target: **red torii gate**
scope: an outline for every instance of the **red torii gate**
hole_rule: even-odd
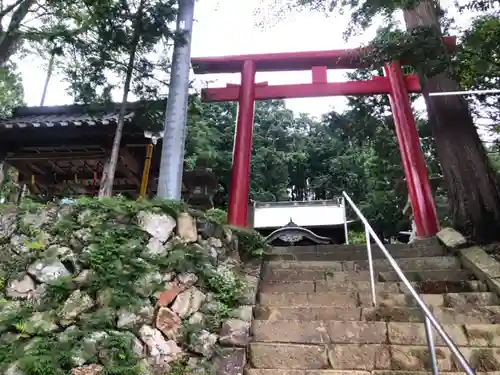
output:
[[[439,231],[435,206],[429,182],[427,169],[421,148],[408,94],[422,92],[417,75],[403,75],[400,62],[396,61],[385,64],[385,77],[374,77],[372,80],[328,83],[327,78],[327,69],[353,69],[369,67],[360,57],[367,50],[359,49],[325,51],[245,55],[235,56],[191,58],[193,69],[196,74],[221,73],[241,73],[241,85],[228,84],[225,88],[210,88],[202,90],[202,100],[208,102],[238,101],[238,115],[235,133],[229,203],[228,220],[231,225],[247,227],[248,203],[250,184],[250,168],[255,100],[333,96],[389,94],[401,157],[415,220],[417,235],[423,237],[433,236]],[[255,83],[255,72],[290,71],[312,71],[312,83],[304,84],[270,85],[263,83]],[[449,51],[455,50],[456,37],[445,37],[444,42]]]

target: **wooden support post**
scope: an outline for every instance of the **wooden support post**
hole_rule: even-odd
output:
[[[120,148],[119,161],[123,167],[123,171],[128,178],[135,184],[140,187],[140,181],[138,177],[140,172],[140,165],[126,147]]]
[[[146,197],[149,179],[149,177],[151,166],[151,160],[153,149],[153,144],[148,144],[146,148],[146,156],[145,158],[143,170],[139,196],[142,199]]]

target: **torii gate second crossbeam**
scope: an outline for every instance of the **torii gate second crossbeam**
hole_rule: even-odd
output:
[[[385,77],[376,77],[366,81],[336,82],[332,83],[327,81],[327,69],[355,69],[369,67],[361,60],[362,49],[247,55],[219,57],[192,58],[192,66],[196,74],[220,73],[241,73],[241,85],[230,84],[222,88],[208,88],[202,90],[202,100],[209,102],[238,101],[239,105],[233,154],[232,174],[230,190],[228,220],[231,225],[247,227],[248,202],[250,187],[250,168],[255,100],[332,96],[389,94],[402,161],[415,220],[417,235],[421,237],[434,236],[438,230],[437,215],[428,178],[427,168],[423,156],[408,94],[421,92],[419,80],[415,75],[403,75],[400,62],[396,61],[385,64]],[[307,84],[270,85],[255,82],[256,72],[287,71],[308,71],[312,71],[312,82]],[[451,52],[455,47],[456,41],[455,37],[445,37],[444,41],[446,48]]]

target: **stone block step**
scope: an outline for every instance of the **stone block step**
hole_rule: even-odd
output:
[[[462,266],[458,257],[454,256],[439,256],[435,257],[428,257],[408,258],[398,259],[397,262],[401,269],[422,270],[433,270],[460,269]],[[344,271],[356,271],[369,270],[369,265],[368,260],[358,261],[343,261]],[[378,272],[394,271],[388,260],[384,259],[373,259],[374,270]]]
[[[274,247],[266,251],[265,258],[271,260],[321,260],[342,261],[367,260],[367,254],[366,245],[313,245],[311,246],[302,246]],[[435,241],[427,242],[418,245],[396,244],[388,244],[386,247],[394,258],[414,258],[419,257],[442,256],[448,254],[447,250]],[[372,244],[373,259],[385,259],[384,255],[375,244]]]
[[[476,280],[476,278],[472,271],[464,269],[458,270],[432,270],[414,271],[412,270],[408,271],[404,271],[405,276],[407,277],[409,281],[455,281],[472,280]],[[400,281],[399,276],[393,271],[386,272],[378,272],[378,281],[384,282],[395,281]],[[370,272],[368,271],[361,271],[364,272]]]
[[[357,291],[360,292],[371,292],[371,283],[368,281],[348,281],[344,282],[326,281],[279,282],[275,282],[261,281],[259,288],[260,292],[326,292],[330,291],[343,292]],[[429,294],[455,293],[466,292],[476,292],[474,291],[484,292],[489,291],[486,283],[477,280],[455,281],[443,281],[422,281],[410,282],[418,293]],[[402,282],[377,282],[375,285],[377,291],[391,293],[406,293],[407,289]]]
[[[264,264],[263,269],[264,273],[282,269],[291,270],[322,270],[335,272],[336,271],[360,271],[369,270],[369,264],[367,260],[360,260],[356,261],[269,261]],[[398,264],[403,270],[407,269],[416,270],[433,270],[460,269],[462,266],[458,257],[454,256],[438,256],[440,257],[412,258],[398,259]],[[394,271],[392,267],[387,259],[375,259],[373,262],[374,270],[378,272]]]
[[[333,251],[320,249],[317,251],[310,249],[299,251],[287,250],[290,248],[275,248],[267,251],[264,255],[264,260],[279,260],[302,261],[354,261],[367,259],[367,252],[366,248],[355,250],[339,248]],[[427,248],[417,249],[401,249],[389,251],[396,260],[407,258],[442,256],[449,255],[448,251],[444,248],[435,246]],[[385,255],[380,250],[376,249],[372,253],[373,259],[386,259]]]
[[[282,292],[284,293],[259,293],[260,304],[264,306],[301,307],[368,307],[372,306],[372,298],[370,293],[362,292],[328,292],[306,293]],[[477,306],[496,305],[500,302],[496,294],[489,292],[470,292],[468,293],[424,294],[419,295],[428,306],[439,307],[459,307],[465,305],[473,305]],[[411,296],[403,294],[395,294],[380,292],[377,295],[377,304],[380,306],[392,306],[396,305],[417,307],[416,301]]]
[[[279,369],[245,369],[245,375],[432,375],[432,372],[428,371],[402,371],[380,370],[367,371],[355,370],[301,370]],[[500,375],[500,371],[490,371],[488,372],[476,372],[477,375]],[[466,372],[440,372],[441,375],[464,375]]]
[[[413,307],[389,306],[361,308],[335,307],[273,307],[257,306],[254,311],[255,320],[273,321],[280,320],[298,320],[302,321],[321,320],[364,321],[405,322],[423,322],[424,318],[419,308]],[[500,324],[500,306],[463,306],[459,308],[439,307],[432,308],[433,313],[441,324]]]
[[[370,281],[370,275],[369,271],[337,271],[321,269],[273,269],[264,271],[262,276],[263,280],[268,281],[296,282],[307,281],[314,281],[329,280],[341,282],[344,281]],[[455,281],[470,280],[475,280],[474,274],[470,270],[450,269],[445,270],[405,270],[403,274],[411,281],[436,280],[451,280]],[[400,280],[397,274],[393,271],[376,273],[376,281],[387,282],[393,281],[398,283]]]
[[[500,306],[483,306],[466,305],[457,307],[432,307],[431,309],[434,315],[441,324],[500,324]],[[419,307],[384,306],[379,306],[377,307],[363,308],[361,312],[361,320],[372,321],[413,322],[423,322],[424,318]]]
[[[306,344],[268,343],[254,342],[249,345],[249,357],[250,367],[268,369],[324,370],[328,369],[347,370],[362,370],[366,371],[379,370],[419,371],[430,370],[430,356],[427,346],[411,345],[404,346],[400,345],[374,344]],[[475,371],[498,371],[500,367],[500,352],[499,348],[479,347],[458,347]],[[438,347],[436,351],[439,370],[450,372],[459,371],[459,366],[447,347]]]
[[[268,342],[314,344],[378,344],[401,345],[427,345],[424,323],[420,323],[349,321],[307,321],[287,320],[269,321],[255,320],[252,325],[253,340],[259,342]],[[455,344],[459,346],[490,347],[500,348],[500,324],[444,324],[443,327]],[[444,341],[435,333],[435,346],[446,346]]]

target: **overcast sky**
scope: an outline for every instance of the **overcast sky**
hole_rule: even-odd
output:
[[[195,16],[196,20],[193,31],[192,57],[232,55],[242,54],[321,50],[351,48],[367,42],[374,37],[374,29],[369,30],[361,36],[352,38],[347,44],[341,36],[349,21],[348,17],[334,16],[328,17],[323,14],[305,11],[304,12],[288,14],[276,23],[264,29],[256,25],[260,18],[254,14],[261,2],[270,0],[199,0],[196,6]],[[21,62],[19,66],[22,72],[25,89],[25,99],[28,105],[39,105],[45,77],[44,61],[35,59]],[[344,98],[336,98],[312,98],[287,100],[287,106],[296,112],[306,112],[318,117],[332,108],[342,110]],[[271,84],[294,83],[306,83],[311,81],[311,72],[286,72],[284,73],[257,73],[257,81],[267,81]],[[66,86],[56,74],[51,80],[44,105],[59,105],[72,103],[72,99],[66,93]],[[222,86],[229,82],[239,83],[239,75],[218,75],[214,76],[205,75],[196,78],[202,80],[217,80],[211,86]],[[329,71],[328,76],[330,81],[345,81],[345,71]],[[114,100],[120,100],[121,93]],[[466,16],[461,22],[468,21]]]

